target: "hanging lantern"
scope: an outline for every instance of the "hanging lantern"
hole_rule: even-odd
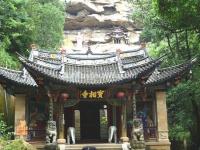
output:
[[[62,93],[61,96],[61,100],[66,101],[67,101],[68,97],[69,99],[69,94],[67,93]]]
[[[118,97],[116,98],[123,99],[125,96],[125,92],[121,91],[119,91],[116,96]]]

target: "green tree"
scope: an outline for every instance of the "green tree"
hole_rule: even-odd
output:
[[[4,0],[0,1],[0,40],[2,43],[6,37],[9,41],[8,50],[12,52],[19,51],[23,49],[24,50],[27,48],[30,43],[32,39],[30,35],[32,31],[32,28],[31,19],[28,15],[25,8],[26,2],[25,0]]]
[[[31,19],[28,15],[25,8],[26,4],[26,0],[1,0],[0,3],[0,56],[1,62],[2,64],[6,64],[14,68],[20,64],[16,64],[17,62],[13,61],[16,59],[13,56],[16,51],[19,52],[25,52],[32,40],[32,37],[30,36],[32,32],[32,28]]]
[[[9,132],[11,128],[7,126],[6,122],[4,120],[3,114],[0,114],[0,141],[2,139],[3,140],[7,140],[11,138],[11,132]]]
[[[53,49],[58,48],[61,44],[63,39],[64,19],[64,4],[59,1],[55,0],[1,0],[0,3],[0,58],[1,60],[0,65],[1,65],[13,68],[19,68],[21,63],[18,63],[17,58],[15,52],[19,52],[22,54],[27,54],[28,56],[28,51],[30,44],[35,43],[40,47],[46,49]]]
[[[33,38],[34,36],[33,42],[37,44],[40,47],[46,49],[53,49],[58,48],[61,44],[63,40],[64,20],[65,22],[64,12],[61,6],[62,6],[61,3],[50,0],[48,1],[37,0],[39,1],[30,1],[27,8],[28,11],[30,16],[33,20],[34,27],[33,32]]]
[[[199,21],[200,17],[200,1],[194,0],[181,0],[177,1],[173,0],[154,0],[150,1],[146,0],[132,0],[135,12],[132,18],[136,21],[139,20],[143,30],[141,39],[146,42],[148,42],[148,47],[151,55],[157,57],[167,52],[168,56],[164,61],[164,66],[181,63],[199,55],[200,51]],[[200,146],[200,107],[199,92],[200,81],[199,79],[200,75],[199,68],[197,65],[193,70],[193,75],[192,80],[178,86],[168,92],[169,96],[168,98],[170,137],[173,140],[179,140],[188,139],[192,150],[197,150]],[[188,76],[184,79],[188,80]]]

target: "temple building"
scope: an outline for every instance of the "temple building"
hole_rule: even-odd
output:
[[[190,70],[195,59],[182,64],[166,68],[159,68],[165,56],[155,59],[149,56],[144,44],[140,44],[139,40],[138,31],[135,31],[132,23],[126,20],[114,21],[108,19],[112,12],[119,13],[118,8],[119,3],[111,5],[107,4],[108,2],[94,0],[92,6],[83,1],[70,3],[67,10],[71,15],[68,16],[65,28],[65,42],[62,49],[53,52],[40,49],[33,44],[29,57],[27,58],[19,54],[19,59],[22,65],[22,70],[18,71],[9,69],[4,67],[0,67],[0,83],[5,90],[11,95],[14,101],[15,113],[15,133],[18,132],[18,127],[19,121],[23,121],[24,128],[28,130],[26,135],[27,141],[46,141],[46,128],[49,122],[55,122],[56,131],[58,141],[65,143],[67,138],[69,126],[75,128],[75,133],[76,143],[108,143],[108,131],[110,126],[115,126],[117,130],[117,143],[129,142],[132,138],[132,128],[134,123],[134,119],[141,118],[146,148],[152,150],[170,150],[170,144],[168,134],[168,130],[166,100],[166,90],[179,82],[182,76],[186,75]],[[95,18],[102,13],[105,15],[105,20],[98,22],[97,18],[94,29],[90,23],[75,21],[79,18],[85,19],[90,22]],[[96,12],[99,8],[103,8],[101,12]]]
[[[29,58],[24,57],[19,55],[19,59],[24,67],[22,71],[17,71],[4,68],[0,68],[0,82],[2,86],[14,96],[15,102],[15,128],[16,130],[18,120],[26,120],[28,128],[28,135],[29,140],[41,140],[45,141],[46,127],[48,120],[55,120],[57,125],[58,139],[66,139],[68,127],[74,127],[76,132],[76,141],[81,142],[105,142],[108,138],[108,130],[109,126],[117,126],[117,139],[120,141],[131,139],[131,134],[133,118],[141,118],[143,123],[145,141],[147,146],[154,148],[155,147],[163,146],[168,150],[170,145],[168,137],[167,112],[166,105],[166,90],[170,85],[175,84],[179,81],[181,76],[189,70],[194,60],[172,67],[159,69],[159,67],[164,57],[153,59],[147,55],[144,49],[140,49],[129,51],[122,51],[118,48],[115,53],[95,53],[88,47],[87,53],[68,53],[64,50],[56,52],[48,52],[33,48]]]

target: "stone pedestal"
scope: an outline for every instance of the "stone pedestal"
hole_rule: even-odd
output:
[[[170,142],[163,141],[161,142],[148,142],[144,143],[146,144],[146,150],[170,150],[170,144],[171,146]]]
[[[50,144],[46,144],[44,147],[45,150],[57,150],[57,144],[51,143]]]
[[[65,150],[66,139],[57,139],[58,149],[61,150]]]
[[[127,137],[121,137],[120,140],[123,144],[124,143],[129,142],[129,138]]]
[[[146,146],[144,141],[142,141],[132,140],[131,143],[131,150],[145,150]]]

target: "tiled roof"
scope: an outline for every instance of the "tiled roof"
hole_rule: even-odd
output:
[[[1,78],[8,81],[18,84],[26,86],[31,86],[36,87],[37,85],[33,78],[30,76],[28,72],[26,72],[26,76],[23,76],[23,71],[18,71],[5,68],[1,67],[0,68],[0,78]]]
[[[47,77],[49,77],[66,83],[80,85],[105,85],[120,82],[124,82],[129,81],[135,79],[141,75],[145,74],[147,72],[151,72],[161,63],[160,59],[152,60],[136,66],[132,66],[128,68],[126,68],[122,74],[119,70],[119,67],[118,62],[115,62],[107,64],[89,65],[71,64],[67,63],[64,65],[65,69],[63,74],[60,74],[60,70],[54,68],[43,66],[34,62],[32,62],[22,57],[20,57],[20,59],[23,64],[27,69],[28,71],[35,72],[35,71],[40,73]]]
[[[144,76],[148,78],[145,84],[147,86],[152,85],[156,85],[161,84],[176,77],[177,76],[181,75],[190,69],[195,60],[192,60],[183,64],[163,69],[157,69],[161,62],[161,58],[153,60],[153,59],[147,56],[140,54],[139,51],[133,50],[135,51],[124,52],[120,53],[119,59],[116,54],[110,53],[100,54],[86,53],[67,54],[63,55],[60,53],[40,52],[42,51],[37,52],[37,56],[35,56],[29,60],[20,55],[19,58],[26,69],[22,71],[16,71],[0,67],[0,79],[2,79],[17,84],[29,86],[38,86],[32,76],[39,74],[51,80],[57,81],[60,83],[71,84],[83,86],[101,86],[118,83],[125,83],[130,81],[135,80],[140,77]]]
[[[166,68],[158,69],[156,69],[148,79],[146,83],[146,85],[152,85],[163,84],[161,83],[165,82],[169,80],[175,79],[175,77],[180,76],[187,71],[189,71],[194,63],[196,62],[196,59],[193,59],[185,63],[170,67]]]

